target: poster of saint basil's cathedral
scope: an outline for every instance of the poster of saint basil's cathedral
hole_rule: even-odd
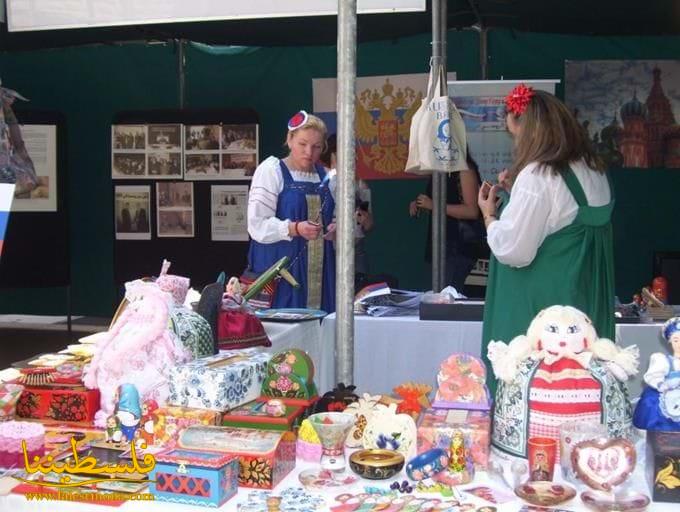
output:
[[[639,168],[680,168],[680,60],[591,60],[591,61],[565,61],[565,101],[575,114],[598,152],[612,168],[630,167]]]

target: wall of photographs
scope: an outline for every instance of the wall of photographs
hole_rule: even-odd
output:
[[[247,207],[249,183],[259,162],[259,126],[257,113],[245,110],[187,110],[127,112],[118,114],[111,126],[111,174],[113,189],[115,244],[114,262],[116,283],[120,286],[126,281],[145,275],[157,275],[163,257],[173,262],[172,272],[193,277],[193,286],[199,288],[215,280],[218,273],[239,274],[245,269],[248,243],[247,222]]]

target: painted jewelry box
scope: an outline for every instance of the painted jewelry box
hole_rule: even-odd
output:
[[[262,384],[266,376],[266,370],[270,355],[253,348],[235,351],[225,351],[213,356],[202,358],[177,366],[170,371],[168,404],[176,406],[193,407],[224,412],[254,400],[260,395]]]
[[[100,407],[100,391],[96,389],[88,389],[81,387],[63,389],[51,388],[26,387],[20,397],[16,407],[16,416],[23,418],[48,419],[60,421],[83,423],[89,423],[93,421],[96,412]]]
[[[249,404],[243,405],[224,414],[221,425],[242,428],[253,428],[257,429],[279,431],[292,430],[294,426],[300,421],[307,408],[305,405],[293,405],[282,402],[281,404],[285,411],[283,415],[279,416],[273,416],[267,413],[266,408],[267,401],[259,400]]]
[[[195,450],[208,450],[237,455],[240,463],[239,485],[245,487],[272,489],[295,467],[296,457],[296,435],[288,431],[278,432],[239,428],[206,426],[192,426],[183,431],[179,438],[179,446],[186,449]]]
[[[449,410],[441,409],[428,409],[424,413],[419,425],[417,437],[418,451],[422,452],[434,448],[449,449],[454,435],[457,431],[464,434],[470,443],[469,447],[476,470],[485,470],[488,464],[491,421],[490,411],[453,409]]]
[[[667,502],[680,503],[680,432],[647,431],[647,447],[646,468],[647,478],[652,494],[651,498],[655,502]]]
[[[205,425],[219,425],[222,418],[222,412],[203,409],[173,406],[159,408],[155,411],[156,419],[154,426],[154,444],[169,447],[175,447],[180,431],[192,425],[200,424]]]
[[[149,477],[151,482],[150,489],[156,500],[185,504],[206,506],[218,508],[237,493],[239,468],[237,456],[213,452],[178,449],[172,449],[155,454],[156,464]]]

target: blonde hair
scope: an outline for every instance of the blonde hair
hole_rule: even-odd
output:
[[[320,118],[312,114],[307,114],[307,119],[304,124],[292,130],[288,130],[286,138],[284,142],[284,147],[287,147],[288,142],[291,140],[295,133],[304,130],[311,129],[315,130],[321,134],[323,139],[324,147],[323,151],[326,151],[327,145],[328,130],[324,121]]]
[[[519,116],[514,116],[520,127],[520,133],[516,138],[514,161],[509,170],[512,178],[516,177],[522,169],[532,162],[538,162],[540,171],[550,167],[553,173],[557,174],[567,167],[570,162],[583,159],[589,168],[600,173],[605,170],[605,165],[595,152],[585,131],[565,104],[553,95],[544,91],[536,90],[525,111]]]

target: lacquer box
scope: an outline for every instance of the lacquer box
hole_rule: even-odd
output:
[[[224,414],[222,421],[222,425],[227,426],[245,428],[253,428],[267,430],[280,431],[291,430],[300,422],[307,408],[305,405],[293,405],[284,402],[285,411],[285,415],[277,417],[269,415],[265,410],[266,401],[257,401],[239,407]]]
[[[172,449],[155,454],[156,465],[149,475],[151,492],[157,500],[184,504],[199,505],[218,508],[238,492],[238,458],[233,455],[213,452],[178,449]]]
[[[469,440],[472,457],[476,470],[486,470],[488,464],[489,452],[491,419],[489,411],[453,409],[448,410],[442,409],[428,409],[424,412],[418,427],[417,442],[419,453],[434,448],[441,448],[449,451],[454,432],[462,432]]]
[[[203,425],[219,425],[221,421],[222,416],[221,412],[204,409],[173,406],[159,408],[155,411],[156,419],[154,426],[154,444],[170,447],[175,447],[180,431],[192,425],[200,424]]]
[[[95,413],[100,407],[100,393],[98,389],[87,389],[83,387],[67,388],[62,389],[56,388],[26,387],[18,401],[16,408],[16,416],[23,418],[50,419],[67,422],[88,423],[93,421]]]
[[[647,448],[646,467],[649,486],[652,491],[652,500],[656,502],[667,502],[680,503],[680,432],[647,431]]]
[[[169,396],[167,402],[171,405],[215,410],[224,412],[254,400],[260,395],[261,388],[266,375],[266,367],[271,355],[253,349],[225,351],[213,356],[198,359],[171,369],[169,377]]]
[[[296,436],[291,431],[277,432],[241,428],[202,426],[192,426],[183,431],[179,438],[179,447],[191,450],[207,450],[230,454],[238,456],[240,464],[239,481],[239,486],[266,489],[273,489],[295,467],[296,449]]]

